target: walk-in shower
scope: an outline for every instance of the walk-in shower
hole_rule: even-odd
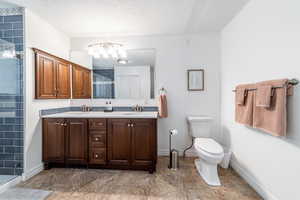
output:
[[[24,132],[23,123],[23,40],[23,8],[0,8],[0,185],[5,183],[22,174],[23,170],[23,130]]]

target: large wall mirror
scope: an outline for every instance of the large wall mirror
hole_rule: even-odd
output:
[[[156,53],[154,49],[135,49],[131,50],[127,50],[127,58],[122,60],[117,60],[110,58],[93,58],[93,98],[96,99],[153,99],[155,91],[155,61]]]

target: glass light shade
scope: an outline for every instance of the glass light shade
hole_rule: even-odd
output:
[[[116,43],[112,43],[109,42],[105,43],[100,43],[92,44],[88,46],[88,54],[94,56],[92,57],[98,58],[102,57],[107,59],[107,58],[111,57],[116,60],[117,60],[120,58],[127,58],[127,54],[125,48],[124,50],[123,45]]]

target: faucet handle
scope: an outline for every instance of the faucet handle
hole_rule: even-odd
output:
[[[86,105],[82,105],[81,108],[82,112],[85,112],[85,109]]]
[[[143,110],[143,106],[139,106],[139,112],[142,112]]]
[[[138,105],[136,104],[137,105],[133,105],[132,108],[133,111],[137,111],[138,109]]]

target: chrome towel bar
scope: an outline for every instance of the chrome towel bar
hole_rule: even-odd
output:
[[[299,84],[299,80],[295,79],[292,79],[288,81],[288,84],[291,85],[295,85]],[[254,88],[252,89],[246,89],[249,91],[253,91],[258,89]],[[283,88],[283,86],[281,87],[273,87],[274,89],[279,88]],[[231,90],[234,92],[236,92],[236,90]]]

